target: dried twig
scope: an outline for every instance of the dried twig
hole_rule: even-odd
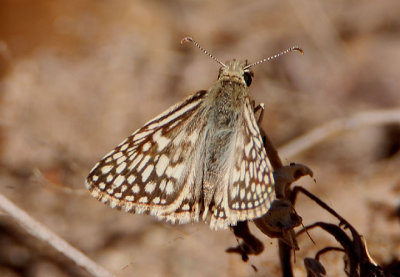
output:
[[[350,223],[320,199],[302,187],[294,187],[293,190],[294,201],[299,191],[315,202],[322,208],[334,216],[339,220],[339,224],[337,225],[331,223],[321,222],[315,222],[305,227],[296,234],[299,235],[306,232],[311,229],[318,227],[333,236],[342,248],[336,247],[326,247],[318,251],[314,258],[306,258],[308,263],[305,263],[308,273],[315,271],[315,274],[308,276],[323,276],[314,270],[321,267],[323,270],[323,266],[319,261],[319,256],[330,251],[340,251],[345,253],[346,257],[346,265],[345,272],[350,276],[373,276],[378,277],[385,276],[383,269],[372,258],[369,254],[365,240]],[[350,230],[351,236],[345,233],[345,229]],[[390,274],[389,276],[395,276]]]
[[[347,117],[336,119],[316,128],[281,147],[278,150],[281,156],[287,158],[292,157],[304,151],[318,143],[336,134],[364,126],[395,123],[400,123],[400,110],[398,107],[397,109],[379,110],[363,112]]]
[[[113,275],[105,269],[97,264],[81,252],[72,246],[60,237],[32,218],[24,211],[18,207],[4,196],[0,193],[0,209],[7,213],[9,215],[25,229],[31,235],[41,240],[46,242],[73,261],[78,265],[94,276],[105,277],[112,277]]]

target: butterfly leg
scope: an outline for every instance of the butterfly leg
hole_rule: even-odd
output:
[[[257,121],[258,125],[260,125],[264,114],[265,107],[264,103],[260,103],[259,105],[254,108],[254,113],[256,116],[259,111],[259,115]]]
[[[255,108],[255,100],[251,100],[250,103],[251,106],[254,111]]]

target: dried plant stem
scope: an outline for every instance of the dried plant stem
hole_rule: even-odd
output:
[[[4,196],[0,193],[0,209],[4,211],[23,227],[28,233],[37,238],[48,243],[53,247],[73,261],[78,265],[94,276],[105,277],[115,276],[94,262],[80,251],[73,247],[60,237],[32,218],[24,211],[18,207]]]
[[[364,126],[373,125],[397,123],[400,123],[400,108],[384,110],[378,110],[359,113],[351,116],[333,120],[321,126],[317,127],[309,132],[295,139],[278,149],[278,151],[282,157],[287,158],[292,157],[302,152],[320,142],[336,134]]]
[[[291,249],[286,243],[279,239],[278,241],[279,249],[279,255],[280,263],[282,271],[282,277],[294,277],[291,261]],[[265,147],[269,156],[270,161],[275,171],[283,167],[283,165],[277,150],[276,149],[269,138],[265,133],[264,130],[261,130]],[[291,192],[292,191],[288,190],[285,195],[289,201],[291,198]]]

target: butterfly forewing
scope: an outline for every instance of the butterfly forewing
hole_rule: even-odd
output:
[[[143,127],[134,133],[108,154],[94,167],[87,179],[87,185],[93,196],[113,207],[122,208],[126,211],[137,213],[149,213],[170,221],[182,223],[198,219],[199,207],[194,205],[196,196],[192,193],[195,180],[193,175],[197,148],[195,147],[203,132],[202,124],[206,123],[201,105],[207,91],[200,91],[149,122]]]

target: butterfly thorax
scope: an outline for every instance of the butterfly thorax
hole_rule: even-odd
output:
[[[243,76],[245,71],[243,69],[247,62],[242,62],[233,60],[229,62],[228,61],[226,66],[221,68],[216,84],[210,89],[210,100],[215,104],[212,113],[212,118],[217,128],[234,128],[240,115],[242,112],[244,103],[248,95],[248,88]]]

